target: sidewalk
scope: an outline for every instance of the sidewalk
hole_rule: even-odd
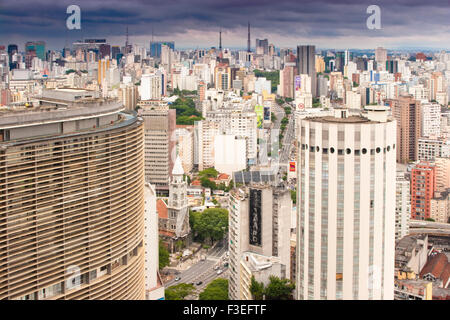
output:
[[[199,251],[194,254],[191,255],[187,260],[183,261],[179,260],[176,266],[172,267],[172,268],[177,270],[180,271],[184,271],[188,269],[193,265],[201,261],[201,256],[203,255],[206,257],[207,254],[206,249],[201,248]],[[194,251],[193,249],[197,249],[197,247],[196,246],[192,246],[188,248],[189,250]]]

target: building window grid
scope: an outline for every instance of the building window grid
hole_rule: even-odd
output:
[[[337,203],[336,240],[336,273],[342,275],[343,271],[343,243],[344,229],[343,231],[344,223],[344,163],[343,159],[338,159],[337,184]],[[336,299],[341,300],[343,297],[343,279],[336,279]]]
[[[321,214],[322,212],[321,231],[322,234],[321,239],[321,272],[320,295],[321,299],[326,299],[327,289],[327,273],[328,269],[327,266],[328,262],[327,258],[328,252],[328,177],[328,156],[323,154],[322,163],[322,207]]]

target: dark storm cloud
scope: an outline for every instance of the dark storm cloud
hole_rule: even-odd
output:
[[[228,41],[237,45],[244,45],[242,39],[238,42],[237,33],[242,34],[245,39],[247,22],[251,22],[253,36],[270,34],[274,43],[298,37],[311,39],[312,44],[316,40],[332,40],[342,36],[349,38],[371,36],[387,38],[398,38],[425,37],[429,35],[431,39],[439,34],[449,34],[450,1],[420,0],[377,1],[369,0],[356,1],[308,0],[221,0],[148,0],[76,0],[66,1],[26,0],[10,1],[0,0],[0,44],[15,39],[43,39],[54,45],[62,45],[67,37],[118,37],[124,35],[127,25],[133,37],[146,36],[150,37],[153,29],[155,34],[160,37],[175,37],[187,44],[193,35],[211,32],[220,29],[230,33]],[[71,3],[81,6],[81,31],[68,31],[65,26],[67,17],[66,9]],[[381,7],[382,29],[374,31],[366,29],[366,8],[373,3]],[[216,41],[215,36],[211,41],[212,46]],[[440,41],[446,42],[448,37]]]

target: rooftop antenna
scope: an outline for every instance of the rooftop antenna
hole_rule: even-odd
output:
[[[250,22],[248,22],[248,35],[247,48],[247,52],[251,52],[250,47]]]
[[[64,49],[68,47],[68,30],[66,27],[65,36],[65,42]]]
[[[221,35],[222,31],[221,33],[221,29],[220,27],[219,38],[219,51],[222,51],[222,40]]]

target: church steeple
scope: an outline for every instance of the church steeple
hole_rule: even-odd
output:
[[[187,196],[186,191],[187,187],[187,183],[183,180],[184,172],[182,165],[181,159],[178,155],[172,171],[172,180],[169,186],[169,206],[171,207],[178,208],[187,206]]]
[[[174,177],[177,176],[181,176],[181,178],[184,174],[184,170],[182,166],[181,158],[180,158],[178,154],[175,162],[174,165],[172,172],[172,176]]]

